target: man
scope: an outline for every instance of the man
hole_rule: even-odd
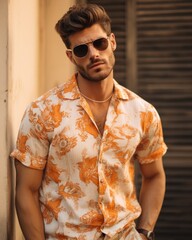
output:
[[[96,5],[75,5],[56,23],[56,28],[67,48],[66,53],[71,62],[76,66],[77,72],[69,81],[51,90],[29,105],[23,117],[18,136],[17,146],[12,155],[16,160],[16,207],[19,220],[25,239],[30,240],[58,239],[99,240],[130,240],[153,239],[153,230],[162,205],[165,189],[165,176],[162,161],[162,157],[166,150],[166,146],[163,140],[162,129],[160,119],[154,107],[129,90],[119,85],[113,78],[113,69],[115,62],[114,52],[116,48],[115,36],[111,31],[110,20],[104,9]],[[134,182],[134,161],[139,161],[142,177],[142,184],[139,202],[136,197]],[[135,221],[139,217],[136,231]]]

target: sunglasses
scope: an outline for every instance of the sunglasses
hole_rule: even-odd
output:
[[[108,36],[107,38],[101,37],[103,38],[100,38],[90,42],[82,44],[76,46],[72,49],[68,49],[66,50],[71,51],[73,52],[75,56],[80,58],[85,57],[88,53],[88,45],[91,44],[95,47],[94,48],[100,51],[103,51],[107,49],[108,45]]]

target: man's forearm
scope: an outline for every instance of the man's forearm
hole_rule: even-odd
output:
[[[38,197],[38,195],[28,191],[24,194],[20,194],[18,190],[16,196],[16,205],[17,213],[21,228],[23,233],[26,240],[43,240],[45,239],[44,234],[44,225],[42,215],[40,209]]]
[[[140,202],[142,210],[142,213],[138,223],[138,228],[143,228],[149,230],[153,230],[160,212],[162,205],[164,197],[165,191],[165,176],[164,172],[160,172],[162,173],[157,174],[150,178],[144,178],[142,182],[142,185],[140,195]]]

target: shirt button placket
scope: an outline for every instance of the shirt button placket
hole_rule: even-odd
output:
[[[99,183],[100,181],[100,184],[103,184],[104,180],[103,182],[103,179],[100,179]]]
[[[100,142],[99,152],[98,157],[98,161],[101,165],[102,163],[102,158],[103,152],[103,148],[105,144],[105,140],[108,132],[109,131],[105,130],[102,138]]]
[[[99,147],[98,162],[98,169],[99,183],[103,183],[102,177],[103,173],[103,158],[102,160],[103,152],[103,142],[101,139],[100,147]]]

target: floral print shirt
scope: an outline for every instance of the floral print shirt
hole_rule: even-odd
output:
[[[142,212],[136,196],[134,182],[134,161],[137,160],[142,164],[150,163],[162,157],[166,150],[166,146],[163,139],[161,122],[157,112],[154,107],[132,92],[121,86],[114,79],[114,94],[111,100],[106,119],[103,136],[101,136],[88,104],[79,91],[77,84],[76,74],[69,81],[51,90],[30,104],[26,110],[20,126],[16,148],[11,155],[27,167],[45,171],[40,192],[40,200],[42,213],[44,218],[46,239],[69,239],[90,240],[95,239],[102,233],[112,236],[133,222]]]

